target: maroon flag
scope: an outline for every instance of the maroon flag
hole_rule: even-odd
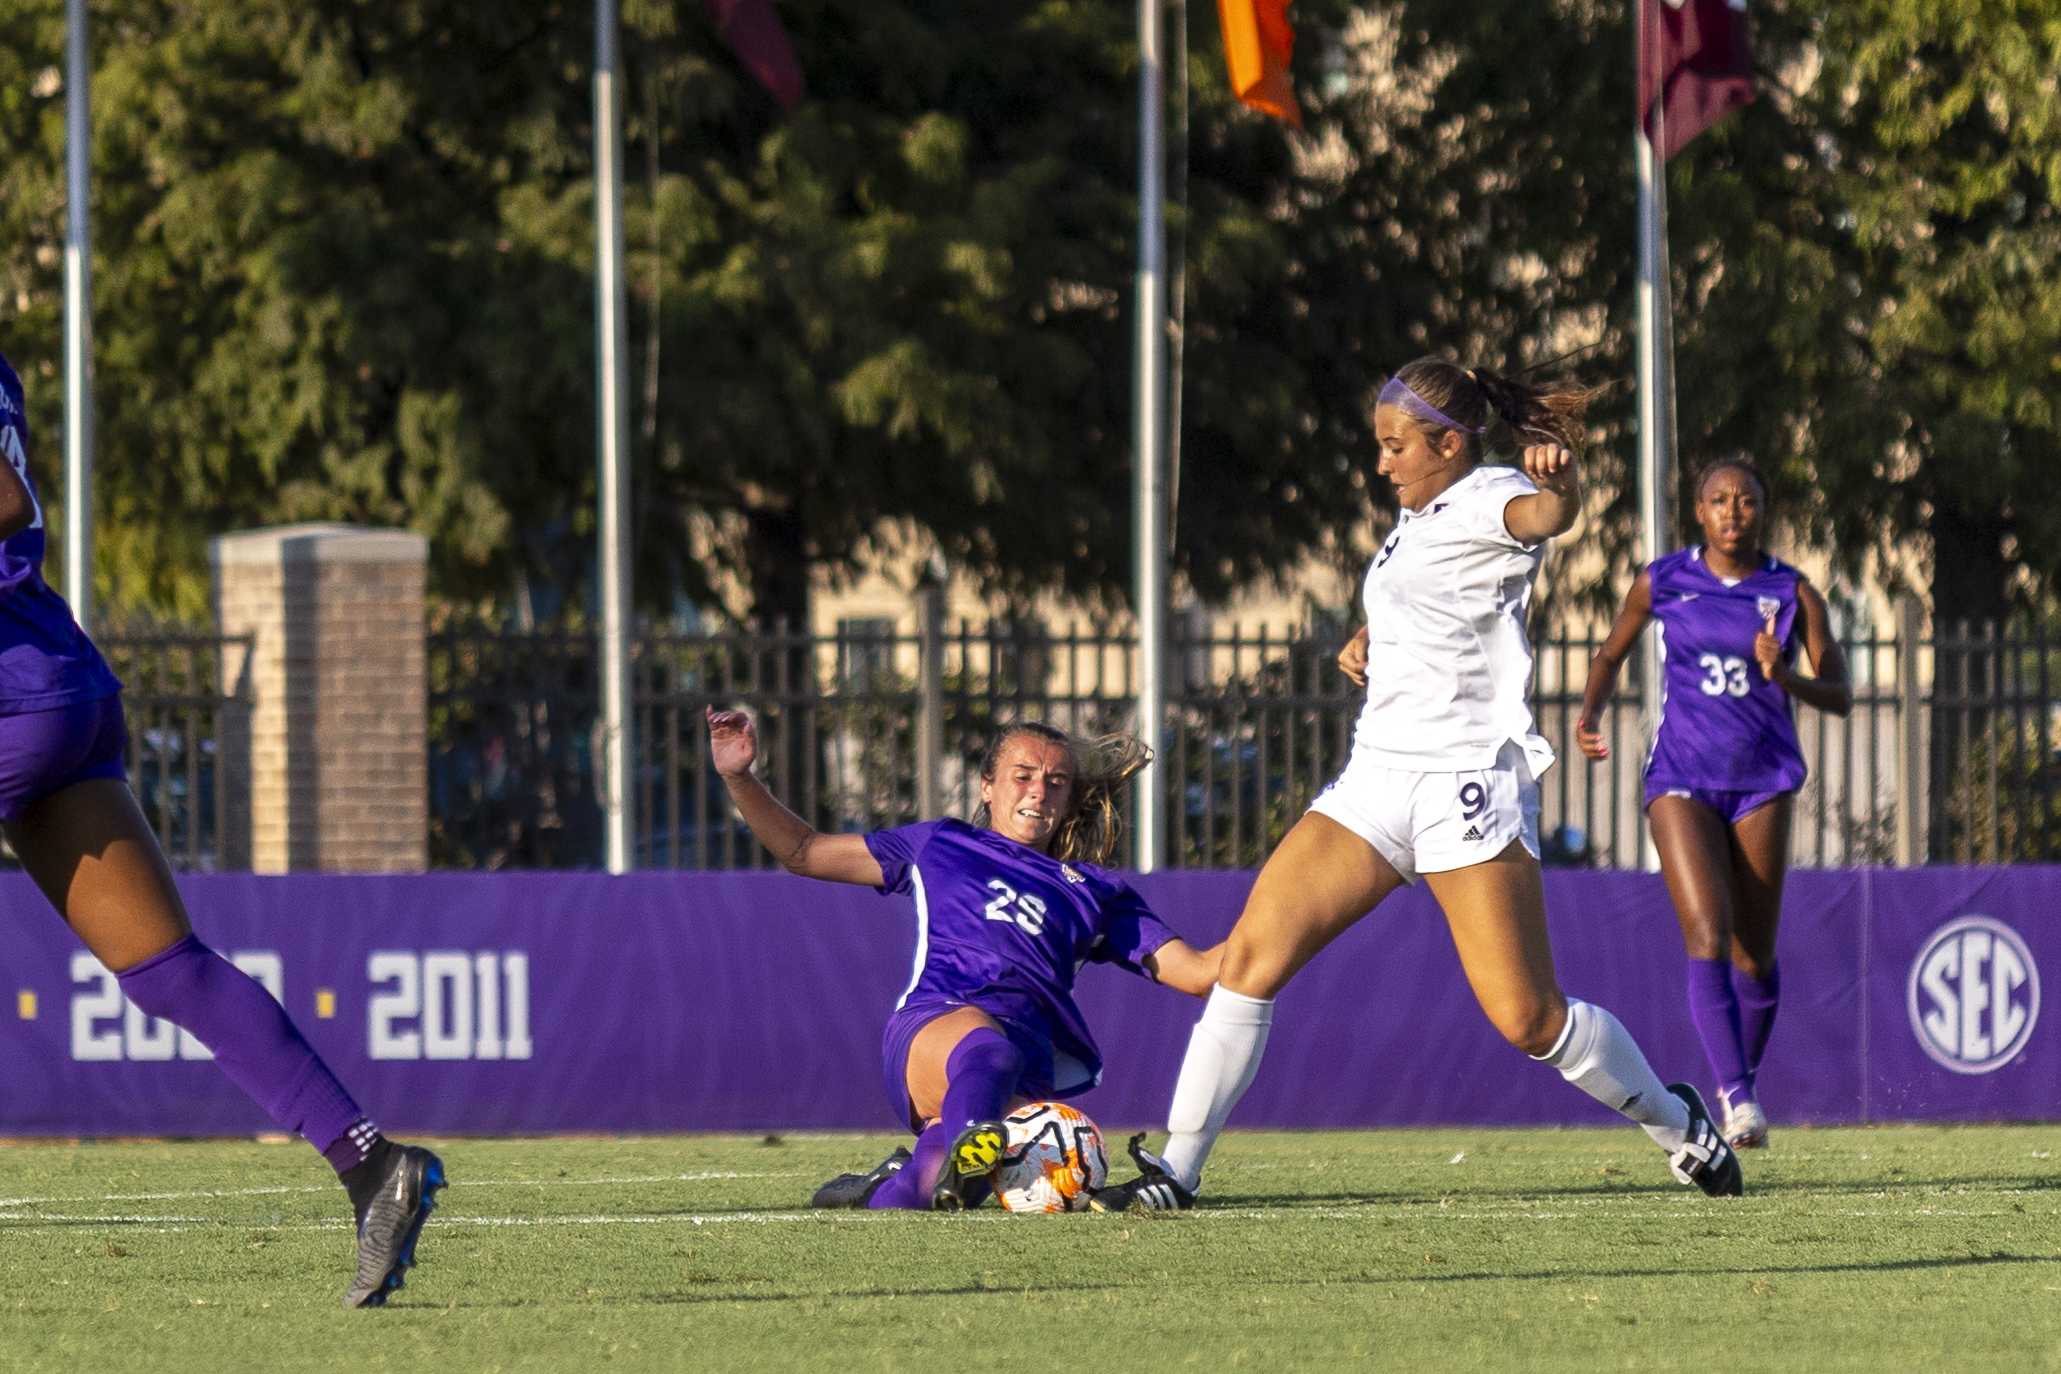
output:
[[[784,109],[792,110],[804,94],[803,77],[787,35],[769,0],[704,0],[708,13],[739,62],[769,91]]]
[[[1732,110],[1751,102],[1756,96],[1746,20],[1746,0],[1636,0],[1639,28],[1638,113],[1650,138],[1659,124],[1658,156],[1663,162]]]

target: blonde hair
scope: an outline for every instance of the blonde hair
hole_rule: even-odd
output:
[[[1074,759],[1075,775],[1070,808],[1054,832],[1046,853],[1063,862],[1080,861],[1104,866],[1114,855],[1123,830],[1118,804],[1118,790],[1153,761],[1152,751],[1132,734],[1114,733],[1080,739],[1042,722],[1025,721],[1006,724],[997,731],[980,764],[980,778],[992,782],[1003,749],[1010,739],[1024,735],[1065,745]],[[989,807],[982,802],[970,822],[979,828],[993,828]]]

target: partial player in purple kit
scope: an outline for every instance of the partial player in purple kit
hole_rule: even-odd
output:
[[[1082,742],[1048,726],[1028,722],[1002,727],[981,763],[980,810],[971,823],[948,818],[860,835],[820,833],[777,800],[756,777],[757,733],[746,712],[708,711],[713,763],[748,826],[791,873],[912,896],[918,921],[915,967],[882,1036],[884,1084],[894,1111],[918,1136],[913,1150],[899,1149],[868,1173],[842,1175],[817,1190],[814,1206],[955,1210],[979,1204],[1007,1143],[1003,1115],[1020,1102],[1073,1096],[1094,1086],[1101,1074],[1101,1054],[1071,994],[1076,971],[1087,962],[1109,963],[1199,997],[1214,984],[1221,950],[1197,951],[1176,936],[1120,878],[1102,869],[1118,839],[1113,791],[1150,761],[1148,753],[1129,736]]]
[[[28,464],[30,433],[21,381],[4,358],[0,360],[0,588],[0,827],[23,867],[139,1010],[180,1026],[209,1048],[222,1071],[283,1127],[307,1138],[338,1172],[357,1216],[357,1265],[345,1306],[378,1306],[401,1284],[445,1173],[440,1159],[427,1150],[385,1139],[264,988],[196,938],[167,862],[125,779],[127,734],[118,682],[63,600],[43,581],[44,519]]]
[[[1649,619],[1658,621],[1663,663],[1661,712],[1645,769],[1646,804],[1655,844],[1688,951],[1688,1004],[1724,1104],[1726,1137],[1737,1147],[1765,1146],[1769,1125],[1755,1086],[1778,1008],[1780,984],[1775,948],[1794,799],[1807,774],[1794,726],[1792,698],[1844,717],[1853,703],[1843,652],[1831,636],[1824,600],[1798,571],[1768,555],[1762,545],[1768,488],[1757,470],[1743,459],[1726,459],[1707,468],[1698,483],[1695,511],[1703,542],[1655,560],[1635,581],[1588,677],[1576,742],[1592,760],[1610,756],[1598,724],[1622,663]],[[1810,657],[1813,677],[1792,669],[1799,641]]]

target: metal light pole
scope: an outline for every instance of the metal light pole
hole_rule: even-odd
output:
[[[1135,531],[1135,596],[1141,657],[1136,703],[1138,737],[1158,756],[1163,756],[1168,562],[1165,461],[1165,292],[1164,165],[1162,24],[1160,0],[1140,0],[1138,12],[1140,55],[1139,94],[1139,227],[1134,375]],[[1163,786],[1158,774],[1148,769],[1137,781],[1135,868],[1147,874],[1161,865],[1164,841]]]
[[[85,0],[67,0],[66,153],[67,159],[67,234],[64,252],[65,330],[65,593],[80,627],[88,629],[92,611],[92,500],[93,434],[90,313],[91,279],[89,232],[90,108],[90,71]]]
[[[1637,357],[1640,526],[1645,561],[1649,562],[1670,551],[1672,475],[1676,458],[1672,403],[1672,358],[1671,303],[1666,245],[1665,165],[1657,150],[1664,145],[1664,101],[1654,101],[1651,132],[1639,121],[1636,137],[1639,258],[1637,294],[1638,338]],[[1641,737],[1650,739],[1659,721],[1662,661],[1658,632],[1644,636],[1640,655],[1643,681]],[[1642,848],[1643,865],[1649,872],[1658,870],[1658,855],[1649,832]],[[1636,63],[1639,25],[1652,21],[1647,6],[1641,5],[1634,29]]]
[[[627,638],[631,602],[629,532],[627,337],[621,173],[622,153],[618,80],[619,51],[616,0],[596,0],[596,61],[594,83],[595,194],[597,243],[596,278],[598,572],[600,584],[600,680],[603,732],[601,755],[607,871],[618,875],[631,869],[635,822],[630,771],[633,726]]]

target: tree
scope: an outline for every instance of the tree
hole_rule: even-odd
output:
[[[460,598],[502,584],[530,534],[580,508],[589,428],[583,276],[549,252],[552,226],[527,215],[536,187],[582,174],[560,137],[582,88],[569,74],[584,29],[578,7],[548,6],[526,12],[425,2],[363,7],[344,0],[236,5],[158,0],[95,17],[94,189],[99,575],[112,601],[198,613],[205,604],[203,541],[215,531],[288,519],[344,519],[410,527],[430,536],[439,590]],[[41,137],[27,152],[32,243],[61,228],[62,87],[37,81]],[[38,250],[28,275],[25,351],[48,368],[56,288]],[[43,3],[28,18],[38,58],[55,62],[63,7]]]
[[[1798,0],[1770,10],[1762,28],[1770,94],[1685,191],[1700,233],[1685,274],[1696,333],[1683,345],[1699,375],[1719,380],[1696,404],[1697,429],[1719,447],[1735,442],[1775,456],[1818,493],[1810,514],[1816,529],[1850,552],[1927,539],[1935,623],[2002,617],[2021,574],[2046,589],[2061,566],[2061,507],[2039,495],[2039,477],[2061,454],[2061,418],[2052,393],[2052,361],[2061,343],[2061,116],[2056,113],[2052,75],[2061,59],[2061,9],[2052,4],[1976,3],[1946,7],[1896,0],[1851,4]]]
[[[2061,504],[2040,499],[2037,474],[2051,464],[2061,416],[2052,397],[2052,360],[2061,341],[2060,137],[2052,74],[2061,61],[2061,9],[2050,1],[1939,6],[1912,0],[1756,0],[1752,12],[1763,99],[1710,130],[1669,166],[1682,486],[1711,457],[1746,450],[1773,475],[1778,505],[1806,536],[1831,544],[1849,573],[1879,550],[1925,547],[1937,621],[2000,616],[2019,578],[2044,591],[2061,567]],[[1466,314],[1435,326],[1494,356],[1540,358],[1578,341],[1599,345],[1580,365],[1593,376],[1629,376],[1634,238],[1629,9],[1585,0],[1452,6],[1403,0],[1386,8],[1398,30],[1397,71],[1418,74],[1426,117],[1400,125],[1377,107],[1364,123],[1409,162],[1419,186],[1411,204],[1390,206],[1347,185],[1365,221],[1396,215],[1395,238],[1434,255]],[[1629,386],[1600,413],[1605,444],[1594,465],[1618,490],[1601,531],[1617,577],[1630,556]]]
[[[695,556],[696,516],[716,516],[717,554],[750,590],[738,614],[799,617],[810,565],[849,566],[895,526],[927,530],[957,562],[1009,593],[1050,586],[1115,598],[1129,582],[1129,305],[1133,259],[1133,36],[1129,11],[1107,4],[784,4],[813,94],[787,119],[735,64],[695,3],[633,0],[624,12],[629,148],[634,327],[639,357],[638,588],[648,609],[715,597],[721,580]],[[102,595],[114,603],[201,612],[205,538],[221,529],[312,517],[406,525],[431,539],[433,591],[450,602],[493,603],[518,586],[583,602],[592,554],[591,25],[585,4],[498,6],[146,0],[96,22],[94,189]],[[1304,363],[1311,291],[1292,271],[1297,175],[1285,134],[1231,107],[1210,46],[1198,52],[1197,164],[1188,229],[1199,333],[1225,343],[1198,363],[1184,567],[1202,590],[1293,561],[1304,536],[1334,514],[1299,495],[1338,464],[1328,440],[1352,428],[1361,386],[1328,387],[1329,362]],[[5,219],[21,360],[48,383],[55,367],[62,204],[61,4],[32,0],[9,62]],[[60,433],[44,387],[38,419],[47,452]]]
[[[1130,318],[1135,223],[1132,11],[1105,1],[781,0],[812,95],[786,118],[738,66],[692,0],[627,0],[625,21],[639,593],[647,610],[744,582],[732,614],[798,618],[809,566],[849,567],[909,529],[1005,594],[1055,587],[1116,603],[1130,584]],[[584,605],[592,560],[591,13],[584,3],[141,0],[96,17],[95,221],[102,595],[115,603],[200,612],[204,539],[225,528],[309,517],[406,524],[431,538],[433,590],[453,603],[494,606],[518,588]],[[1994,613],[2017,576],[2052,583],[2061,507],[2037,497],[2058,425],[2047,388],[2058,333],[2053,3],[1767,0],[1754,8],[1767,97],[1702,138],[1671,168],[1683,465],[1744,447],[1773,469],[1780,504],[1855,564],[1882,543],[1929,542],[1938,618]],[[1197,14],[1185,241],[1190,292],[1177,576],[1206,598],[1347,540],[1380,501],[1362,410],[1368,389],[1407,356],[1437,350],[1517,369],[1592,343],[1573,371],[1623,381],[1631,371],[1630,32],[1617,2],[1298,4],[1306,139],[1232,104],[1206,8]],[[60,0],[17,0],[0,81],[0,273],[10,352],[35,387],[41,450],[55,452],[63,132]],[[1632,547],[1628,384],[1606,399],[1590,468],[1615,499],[1591,534],[1621,570]]]
[[[668,94],[659,122],[658,222],[632,231],[650,243],[665,325],[645,546],[684,551],[686,513],[729,512],[734,563],[752,569],[754,609],[799,617],[809,565],[854,566],[885,528],[904,521],[928,533],[954,563],[1008,594],[1050,587],[1115,602],[1130,582],[1130,317],[1135,251],[1134,37],[1130,10],[1104,3],[987,3],[782,6],[800,52],[841,56],[810,69],[811,98],[784,120],[734,76],[718,82],[700,51],[661,49],[668,36],[652,28],[643,76]],[[1187,238],[1191,291],[1187,455],[1176,571],[1205,596],[1261,571],[1287,569],[1315,535],[1358,513],[1318,495],[1340,466],[1339,437],[1367,452],[1358,419],[1366,378],[1336,386],[1335,332],[1310,329],[1335,281],[1298,272],[1297,214],[1308,193],[1285,133],[1232,105],[1213,43],[1199,50]],[[660,584],[691,581],[691,569],[651,568]]]

